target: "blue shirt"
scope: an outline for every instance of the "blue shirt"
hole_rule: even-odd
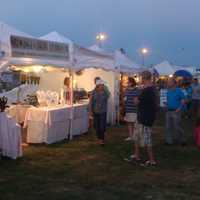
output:
[[[170,109],[175,110],[180,108],[181,110],[182,108],[182,100],[186,99],[185,98],[185,95],[184,94],[180,88],[175,88],[177,89],[169,89],[167,92],[167,108]]]

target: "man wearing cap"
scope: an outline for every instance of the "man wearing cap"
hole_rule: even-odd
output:
[[[108,96],[110,97],[110,95],[111,95],[109,90],[106,84],[107,83],[103,81],[100,77],[96,77],[94,80],[95,86],[96,86],[98,81],[102,81],[103,85],[104,85],[104,89]]]
[[[91,95],[90,100],[90,107],[91,113],[93,117],[94,121],[94,127],[97,135],[98,141],[100,145],[104,145],[105,143],[105,137],[107,118],[107,108],[109,96],[109,94],[105,89],[104,81],[100,80],[102,79],[97,79],[99,80],[96,80],[96,86],[94,90]]]

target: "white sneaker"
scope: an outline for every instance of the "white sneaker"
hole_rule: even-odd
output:
[[[135,159],[136,158],[134,154],[133,153],[130,157],[131,159]]]
[[[131,137],[129,137],[124,140],[126,141],[130,141],[134,139]]]

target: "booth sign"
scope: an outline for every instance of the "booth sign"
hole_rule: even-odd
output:
[[[17,36],[12,35],[10,39],[11,47],[11,51],[12,57],[29,58],[43,58],[64,60],[69,60],[69,45],[62,43],[50,41],[43,40],[32,38]]]

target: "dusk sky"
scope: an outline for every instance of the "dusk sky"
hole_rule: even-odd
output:
[[[146,47],[151,49],[150,55],[146,59],[147,64],[156,63],[166,59],[175,64],[180,65],[200,65],[200,27],[199,23],[200,17],[200,0],[1,0],[0,13],[0,20],[13,26],[20,30],[36,36],[40,36],[55,30],[76,42],[84,46],[91,46],[95,41],[95,34],[100,31],[106,32],[109,36],[108,40],[105,42],[104,47],[109,50],[112,50],[123,47],[126,51],[136,62],[141,63],[141,59],[139,55],[139,48]]]

